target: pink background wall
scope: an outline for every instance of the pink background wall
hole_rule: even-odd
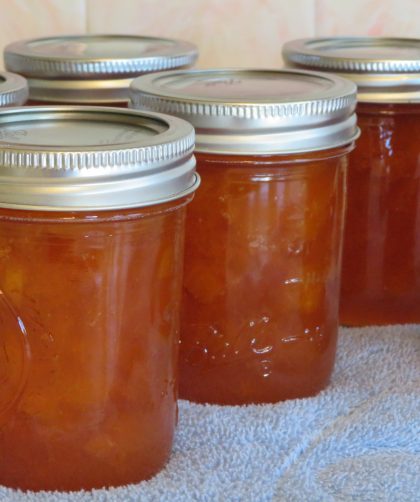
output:
[[[133,33],[184,38],[195,42],[200,47],[201,55],[198,66],[235,66],[273,67],[281,65],[281,44],[288,39],[316,35],[348,35],[355,34],[412,36],[420,38],[420,0],[0,0],[0,46],[17,39],[52,35],[91,32]]]

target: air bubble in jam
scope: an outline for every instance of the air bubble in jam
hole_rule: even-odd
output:
[[[324,336],[322,328],[323,327],[317,326],[313,327],[308,327],[304,328],[302,332],[290,336],[284,337],[280,340],[284,343],[287,343],[303,341],[308,342],[306,341],[313,342],[321,342]]]
[[[220,332],[217,327],[213,326],[211,326],[210,325],[209,330],[213,336],[220,337],[224,336]]]
[[[285,285],[294,284],[298,284],[302,282],[302,279],[298,278],[289,278],[291,279],[286,279],[284,282]]]
[[[295,241],[290,242],[288,246],[288,250],[291,255],[297,256],[301,254],[303,252],[305,244],[303,241],[299,240],[295,240]]]
[[[270,352],[274,349],[273,348],[272,346],[268,346],[261,348],[257,348],[255,347],[252,349],[255,354],[265,354]]]
[[[271,368],[271,364],[272,364],[270,360],[263,360],[264,361],[261,361],[262,372],[262,376],[264,379],[269,378],[272,372]]]

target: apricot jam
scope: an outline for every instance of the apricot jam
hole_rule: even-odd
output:
[[[297,156],[240,157],[196,154],[198,170],[202,179],[202,186],[188,210],[184,281],[184,296],[181,329],[182,337],[180,361],[180,395],[199,402],[209,401],[224,404],[238,404],[250,402],[270,402],[316,394],[327,385],[333,366],[336,346],[338,297],[346,165],[345,153],[348,147]]]
[[[136,79],[132,85],[132,99],[135,106],[178,114],[192,122],[197,134],[196,150],[197,168],[202,180],[202,186],[187,210],[184,277],[181,324],[180,369],[180,397],[198,402],[225,404],[263,403],[315,395],[328,384],[334,363],[338,320],[338,305],[347,157],[357,133],[354,114],[355,86],[341,79],[330,80],[308,72],[207,70],[203,71],[175,72]],[[330,99],[335,99],[333,107],[329,107]]]
[[[342,295],[340,316],[343,323],[349,325],[420,323],[420,149],[417,140],[420,134],[420,104],[379,104],[359,103],[357,111],[362,134],[357,147],[350,156],[350,166],[348,174],[348,203],[343,260]]]
[[[342,324],[353,326],[416,323],[420,322],[420,148],[418,138],[420,131],[420,86],[418,79],[420,68],[420,39],[349,37],[345,38],[307,39],[289,42],[284,48],[284,54],[288,63],[294,66],[339,73],[355,82],[358,87],[358,119],[362,134],[356,149],[350,154],[348,176],[348,199],[344,242],[340,318]]]
[[[7,69],[27,77],[29,84],[30,105],[63,104],[127,107],[129,86],[133,78],[146,73],[193,66],[198,56],[198,51],[194,44],[180,40],[130,35],[76,35],[43,38],[20,41],[11,43],[4,49],[4,62]]]
[[[23,489],[73,490],[96,487],[121,485],[151,477],[165,464],[170,454],[176,416],[176,381],[179,307],[181,290],[182,246],[185,202],[139,210],[85,214],[49,213],[0,210],[0,281],[2,292],[21,321],[28,346],[27,364],[29,368],[18,402],[5,414],[0,414],[0,484]],[[15,361],[7,361],[11,372]]]
[[[77,490],[122,485],[148,479],[164,466],[170,454],[177,414],[177,370],[185,211],[197,184],[194,168],[192,126],[176,118],[91,107],[43,107],[0,112],[0,129],[9,135],[8,143],[0,144],[0,313],[2,348],[0,355],[0,484],[25,490]]]

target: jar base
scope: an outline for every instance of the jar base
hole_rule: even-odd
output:
[[[362,301],[358,299],[352,302],[346,299],[345,306],[341,308],[339,317],[340,325],[344,327],[352,327],[377,326],[405,324],[416,324],[420,323],[420,299],[414,301],[394,300]]]
[[[0,485],[15,490],[39,492],[41,491],[62,492],[75,492],[83,490],[106,489],[116,488],[149,480],[159,473],[168,463],[170,455],[168,454],[163,462],[146,471],[134,473],[135,468],[123,475],[114,474],[111,479],[110,473],[104,476],[100,482],[98,474],[99,470],[86,466],[82,476],[65,479],[57,477],[49,470],[45,475],[51,477],[49,481],[33,478],[33,480],[26,470],[23,477],[26,479],[17,480],[3,479],[0,475]]]
[[[288,390],[274,392],[270,389],[265,392],[263,391],[253,394],[247,394],[239,395],[239,393],[231,393],[220,390],[219,386],[213,386],[210,391],[207,389],[201,389],[197,388],[193,389],[189,386],[181,386],[179,398],[184,399],[199,404],[226,405],[234,406],[239,405],[266,404],[274,404],[282,401],[314,397],[327,387],[330,382],[330,377],[322,381],[318,381],[302,386],[297,391],[296,386],[291,385]]]

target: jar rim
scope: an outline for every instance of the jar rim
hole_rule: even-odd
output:
[[[30,99],[40,101],[75,104],[88,103],[97,104],[101,103],[128,102],[128,90],[131,80],[138,75],[152,72],[192,66],[198,58],[198,49],[193,43],[182,40],[159,37],[153,37],[125,34],[86,34],[62,36],[46,37],[22,40],[8,44],[4,50],[4,58],[6,69],[27,77],[29,84]]]
[[[358,86],[358,101],[375,103],[411,103],[420,101],[420,39],[410,38],[384,37],[321,37],[292,40],[284,44],[282,51],[284,61],[289,68],[301,68],[335,74],[352,80]]]
[[[193,43],[182,40],[159,37],[153,37],[125,34],[85,34],[79,35],[55,36],[21,40],[7,45],[4,50],[4,57],[6,68],[29,78],[50,79],[90,79],[107,78],[111,79],[136,76],[142,73],[163,70],[192,65],[198,57],[198,49]]]
[[[313,151],[347,143],[356,139],[358,134],[354,112],[356,103],[356,87],[352,82],[336,76],[302,70],[254,69],[232,69],[181,70],[144,75],[134,79],[130,87],[131,107],[175,115],[192,123],[196,130],[196,151],[226,154],[287,153]]]
[[[1,71],[0,74],[0,107],[17,106],[23,105],[27,101],[28,95],[28,81],[23,77],[14,73]]]
[[[34,210],[68,211],[107,210],[153,205],[183,197],[191,193],[198,187],[200,177],[195,173],[194,144],[194,131],[191,125],[180,119],[164,115],[117,108],[56,106],[58,107],[29,107],[5,109],[0,112],[0,207]]]

